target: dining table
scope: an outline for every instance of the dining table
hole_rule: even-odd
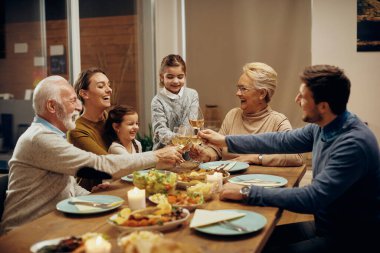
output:
[[[89,232],[103,233],[107,237],[112,245],[112,253],[123,252],[122,248],[117,244],[117,239],[120,235],[121,231],[110,225],[107,221],[109,217],[118,212],[123,207],[128,207],[127,194],[128,190],[134,187],[132,183],[119,179],[112,182],[108,189],[94,194],[118,196],[126,200],[123,205],[117,209],[106,212],[87,215],[68,214],[57,210],[53,210],[49,213],[35,220],[14,229],[5,234],[0,237],[0,252],[4,252],[21,253],[30,252],[30,247],[37,242],[41,241],[70,236],[79,236]],[[203,205],[201,209],[214,210],[221,210],[230,209],[251,211],[263,215],[266,219],[266,223],[264,227],[258,231],[246,234],[229,236],[202,233],[189,227],[190,222],[194,212],[191,213],[189,219],[181,225],[172,230],[163,232],[165,237],[173,239],[189,245],[196,246],[200,251],[208,253],[251,252],[261,252],[267,242],[275,227],[277,222],[281,216],[282,210],[276,207],[271,207],[251,206],[235,201],[221,201],[216,195],[214,198]],[[306,166],[304,165],[297,167],[269,167],[250,165],[247,169],[234,173],[231,172],[231,177],[248,174],[265,174],[279,176],[287,179],[287,183],[284,187],[292,188],[297,187],[306,171]]]

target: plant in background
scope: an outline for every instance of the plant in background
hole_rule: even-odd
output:
[[[149,124],[149,132],[148,136],[146,133],[144,136],[140,135],[140,133],[137,133],[137,137],[136,139],[141,142],[142,148],[142,152],[149,151],[151,151],[153,147],[152,127],[152,126],[153,125]]]

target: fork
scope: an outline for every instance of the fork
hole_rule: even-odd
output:
[[[224,169],[228,164],[228,163],[224,164],[221,164],[214,169],[216,171],[220,171]]]
[[[239,232],[248,232],[248,229],[246,227],[235,224],[229,221],[223,220],[225,221],[220,221],[219,224],[224,225],[229,228],[235,230]]]

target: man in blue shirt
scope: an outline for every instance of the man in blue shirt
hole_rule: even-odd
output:
[[[302,120],[309,123],[305,127],[286,132],[270,133],[255,135],[223,136],[210,130],[204,130],[198,134],[207,142],[220,147],[227,146],[230,152],[243,153],[269,154],[278,153],[300,153],[312,151],[312,156],[313,179],[310,185],[300,188],[274,188],[270,189],[257,186],[243,187],[233,184],[226,184],[220,195],[221,200],[242,200],[251,205],[274,206],[296,212],[314,214],[315,220],[315,229],[308,224],[293,224],[286,226],[278,226],[275,231],[266,248],[266,252],[340,252],[379,252],[375,249],[370,248],[380,230],[380,181],[379,148],[376,138],[369,128],[355,115],[347,111],[346,107],[350,93],[350,81],[339,67],[327,65],[314,65],[306,68],[300,76],[302,83],[295,101],[302,108]],[[296,234],[301,235],[294,239]]]

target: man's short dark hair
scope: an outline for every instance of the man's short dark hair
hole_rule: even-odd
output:
[[[312,92],[315,103],[326,102],[328,103],[332,112],[337,115],[343,113],[346,109],[350,93],[350,89],[351,83],[347,76],[345,75],[343,70],[335,66],[327,65],[316,65],[312,66],[306,67],[300,77],[302,81]]]

